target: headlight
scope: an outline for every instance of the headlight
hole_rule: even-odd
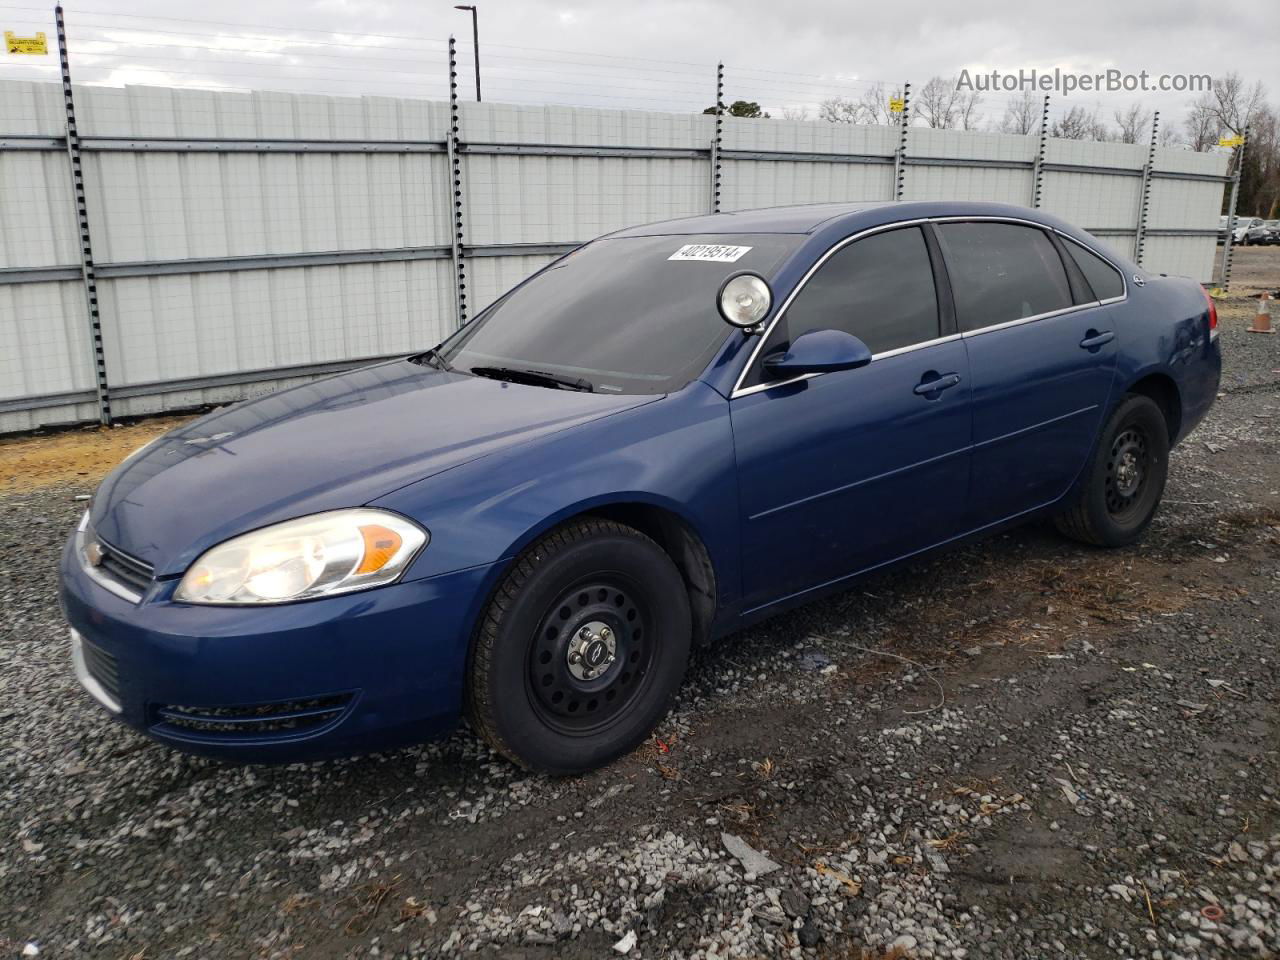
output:
[[[173,598],[180,602],[211,604],[257,604],[280,603],[350,592],[396,581],[429,538],[427,532],[401,516],[376,509],[351,509],[318,514],[281,523],[230,540],[208,550],[188,569]]]

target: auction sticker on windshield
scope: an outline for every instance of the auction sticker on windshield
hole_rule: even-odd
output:
[[[741,246],[710,244],[687,244],[668,257],[668,261],[698,261],[730,263],[735,262],[753,248],[749,246]]]

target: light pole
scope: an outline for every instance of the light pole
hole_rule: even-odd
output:
[[[473,57],[475,69],[475,76],[476,98],[477,102],[481,102],[480,72],[478,46],[478,17],[476,5],[455,5],[455,9],[470,12],[473,24]]]

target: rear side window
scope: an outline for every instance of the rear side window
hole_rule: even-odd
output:
[[[816,329],[839,329],[861,338],[874,355],[939,337],[938,303],[927,246],[919,228],[910,227],[875,234],[848,245],[831,256],[808,281],[785,312],[786,336],[791,339]]]
[[[1120,273],[1106,261],[1086,248],[1064,237],[1064,244],[1068,252],[1084,275],[1096,298],[1102,301],[1124,295],[1124,282]]]
[[[1071,307],[1073,303],[1066,272],[1058,252],[1046,234],[1038,228],[999,222],[955,222],[937,225],[945,245],[960,331],[965,332]]]

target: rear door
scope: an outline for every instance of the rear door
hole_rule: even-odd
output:
[[[837,249],[820,265],[786,307],[745,373],[730,403],[738,468],[745,612],[843,578],[947,539],[961,530],[968,492],[969,373],[965,348],[954,329],[936,242],[917,225],[873,233]],[[806,331],[839,328],[864,340],[875,358],[865,367],[782,381],[771,380],[761,361]]]
[[[968,351],[972,380],[973,434],[972,473],[973,527],[981,527],[1055,501],[1067,491],[1088,457],[1107,408],[1115,367],[1116,343],[1112,310],[1092,292],[1073,256],[1043,228],[1022,222],[975,220],[937,223],[955,299],[958,324]],[[1116,273],[1102,261],[1101,268]]]

